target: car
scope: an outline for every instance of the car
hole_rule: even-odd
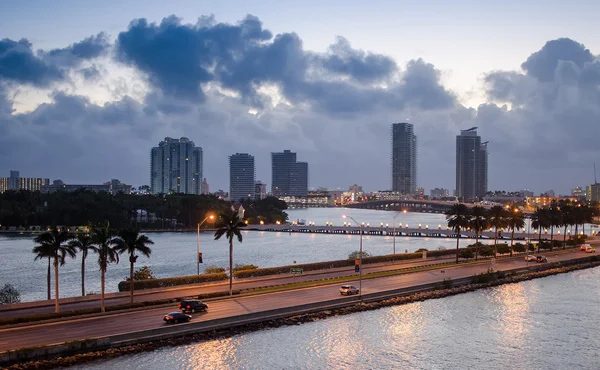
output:
[[[179,312],[171,312],[164,316],[163,320],[167,323],[174,323],[189,322],[192,318],[192,316]]]
[[[359,288],[358,290],[355,286],[349,285],[344,285],[340,287],[340,294],[342,295],[346,295],[359,294]]]
[[[587,248],[592,246],[588,245],[590,244],[581,244],[580,246],[580,250],[582,251],[586,251]]]
[[[539,255],[537,256],[536,257],[536,262],[543,263],[547,262],[547,258],[545,256]]]
[[[193,313],[198,312],[206,312],[208,308],[208,305],[198,300],[182,300],[179,304],[179,308],[182,312],[186,313],[189,312]]]
[[[536,261],[536,257],[533,255],[526,255],[525,257],[525,261],[531,262],[529,261]]]
[[[595,248],[591,247],[593,246],[587,245],[587,246],[585,250],[586,253],[593,253],[595,252]]]

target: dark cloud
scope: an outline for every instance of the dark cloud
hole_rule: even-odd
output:
[[[393,76],[397,71],[397,66],[394,60],[383,55],[366,52],[362,50],[353,49],[348,40],[342,37],[337,37],[335,43],[330,46],[328,51],[325,55],[316,57],[317,62],[328,72],[345,76],[352,78],[362,83],[369,83],[383,81]]]
[[[54,65],[46,63],[43,59],[36,56],[32,50],[32,45],[27,39],[21,39],[19,42],[8,39],[2,39],[0,42],[0,82],[3,80],[20,84],[30,84],[35,86],[44,87],[55,81],[62,80],[64,76],[63,72]]]
[[[104,54],[110,46],[106,35],[102,32],[94,36],[91,36],[79,42],[73,44],[65,48],[55,49],[48,51],[49,52],[40,51],[40,53],[49,63],[63,67],[71,67],[79,65],[83,61],[96,58]]]
[[[581,69],[585,64],[593,61],[594,57],[590,51],[586,49],[584,45],[572,40],[568,38],[560,38],[560,39],[549,41],[539,51],[532,54],[521,66],[528,75],[534,77],[540,81],[545,82],[553,81],[555,77],[555,73],[560,61],[571,61],[575,65]]]

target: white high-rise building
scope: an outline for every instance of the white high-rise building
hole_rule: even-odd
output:
[[[201,147],[196,147],[194,142],[184,137],[177,139],[167,137],[155,147],[151,149],[151,192],[155,194],[181,193],[202,195],[203,163],[203,152]]]

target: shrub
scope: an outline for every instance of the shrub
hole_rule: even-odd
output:
[[[467,248],[460,250],[459,251],[459,257],[462,258],[467,259],[474,258],[474,251],[470,249],[465,249]]]
[[[136,271],[134,273],[134,281],[140,281],[144,280],[155,279],[150,268],[149,267],[144,265],[144,266],[140,268]]]
[[[520,243],[515,243],[513,247],[513,251],[518,252],[520,253],[525,252],[526,248],[525,245]]]
[[[211,266],[207,266],[204,271],[204,274],[216,274],[225,273],[225,268],[219,267],[212,265]]]
[[[361,254],[361,252],[359,251],[354,251],[348,255],[348,260],[352,260],[359,259]],[[369,253],[363,250],[362,254],[362,258],[364,259],[371,256]]]
[[[496,249],[499,254],[506,254],[510,253],[510,247],[508,246],[509,245],[504,243],[502,244],[498,244],[496,245]]]
[[[493,256],[495,252],[494,251],[493,247],[489,246],[483,246],[479,248],[479,255],[485,257]]]
[[[498,275],[493,269],[489,268],[487,272],[478,274],[473,276],[472,283],[475,284],[481,284],[488,283],[494,281],[498,279]]]
[[[539,242],[538,248],[542,250],[552,250],[552,244],[549,242],[541,242],[540,244]]]
[[[416,249],[416,253],[428,252],[428,249],[424,248],[421,248],[417,250]]]
[[[139,290],[172,286],[201,283],[204,282],[219,281],[228,279],[228,275],[224,273],[217,273],[215,274],[207,274],[177,277],[145,280],[139,281],[134,281],[134,290]],[[129,290],[129,281],[122,281],[117,285],[120,292]]]
[[[5,286],[1,289],[0,290],[0,305],[12,304],[21,302],[20,301],[20,295],[19,291],[10,284],[5,284]]]
[[[258,269],[258,266],[251,264],[248,265],[236,264],[233,269],[233,271],[234,273],[238,271],[254,270]]]
[[[467,246],[467,248],[475,248],[478,244],[479,248],[480,248],[485,246],[486,245],[481,242],[476,242],[478,243],[474,243]]]

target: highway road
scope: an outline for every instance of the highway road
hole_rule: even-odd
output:
[[[13,350],[26,347],[55,344],[70,341],[101,337],[158,328],[164,325],[162,318],[168,311],[176,311],[178,307],[174,304],[172,308],[150,308],[145,310],[84,318],[75,318],[59,322],[35,324],[25,326],[0,329],[0,351]],[[193,314],[193,321],[215,319],[317,302],[340,298],[339,284],[302,289],[226,299],[210,303],[208,312]],[[394,276],[363,280],[363,294],[379,292],[430,283],[440,282],[445,278],[454,279],[472,276],[486,271],[491,266],[489,261],[483,263],[446,267],[441,270],[432,270]],[[493,269],[502,270],[524,267],[528,264],[521,258],[497,260]],[[585,256],[583,252],[572,250],[545,254],[550,262],[565,260]],[[354,285],[358,286],[358,281],[354,281]]]

